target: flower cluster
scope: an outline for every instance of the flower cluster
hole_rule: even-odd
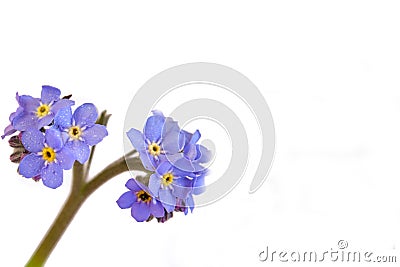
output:
[[[10,146],[14,148],[14,152],[10,157],[11,161],[19,164],[18,172],[26,178],[31,178],[37,181],[41,180],[45,186],[52,188],[57,188],[63,183],[63,170],[67,170],[71,169],[76,159],[81,165],[88,160],[90,153],[90,146],[96,145],[108,134],[105,126],[96,124],[98,113],[96,108],[93,104],[89,103],[84,104],[77,108],[73,114],[71,107],[76,103],[68,98],[72,96],[61,97],[61,90],[51,86],[42,86],[41,97],[37,98],[26,95],[16,95],[16,99],[19,105],[16,111],[9,116],[10,125],[5,128],[3,137],[19,132],[10,138],[9,142]]]
[[[172,217],[174,211],[182,212],[186,215],[189,209],[192,211],[194,207],[193,195],[202,193],[204,189],[204,179],[209,170],[203,165],[210,161],[211,155],[210,151],[206,148],[198,143],[201,136],[198,130],[194,133],[190,133],[180,128],[177,122],[169,117],[165,117],[160,111],[153,111],[153,115],[148,118],[144,127],[143,132],[133,128],[128,131],[127,135],[133,146],[139,153],[143,166],[152,173],[149,179],[143,183],[131,178],[125,185],[130,191],[124,193],[117,201],[120,208],[131,208],[131,213],[133,218],[140,222],[144,221],[148,221],[155,217],[159,222],[163,222]]]

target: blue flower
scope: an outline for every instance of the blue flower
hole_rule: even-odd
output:
[[[147,187],[141,184],[134,179],[129,179],[125,185],[130,191],[123,193],[117,201],[118,206],[122,209],[131,208],[131,214],[134,219],[139,222],[145,221],[151,217],[151,215],[157,218],[163,217],[165,212],[163,207],[157,199],[153,197]]]
[[[155,196],[159,198],[167,212],[173,211],[175,207],[177,198],[180,199],[187,199],[189,194],[192,190],[193,182],[193,178],[195,178],[195,174],[183,172],[176,168],[172,166],[169,162],[165,161],[158,166],[155,173],[150,176],[149,183],[149,189]]]
[[[82,164],[88,160],[90,152],[89,146],[97,145],[102,139],[108,135],[107,129],[104,125],[96,124],[95,123],[98,117],[98,113],[96,107],[90,103],[85,103],[76,109],[73,115],[72,114],[71,108],[68,108],[60,110],[55,117],[53,125],[62,131],[62,135],[65,142],[65,146],[71,150],[75,159],[79,161]]]
[[[182,139],[184,144],[184,145],[182,150],[178,153],[166,156],[166,159],[174,166],[179,169],[183,171],[190,172],[200,172],[206,170],[205,164],[211,160],[212,154],[210,150],[203,146],[198,144],[197,143],[201,136],[200,132],[197,129],[194,134],[192,134],[186,131],[182,130],[180,134],[180,139],[179,143],[182,143]]]
[[[161,112],[153,111],[153,115],[148,118],[144,127],[143,134],[138,130],[133,128],[128,131],[127,135],[135,149],[139,152],[141,160],[145,168],[153,172],[163,160],[164,161],[166,156],[178,153],[183,147],[183,142],[179,142],[181,138],[179,138],[180,134],[180,130],[177,122],[172,120],[172,118],[164,117]]]
[[[42,86],[41,97],[40,99],[25,95],[20,96],[18,100],[19,104],[23,111],[12,119],[12,125],[15,130],[21,131],[25,131],[31,128],[41,129],[42,127],[47,126],[51,123],[54,117],[59,110],[74,105],[74,101],[66,99],[60,99],[61,94],[60,90],[54,87],[50,86]]]
[[[25,156],[20,163],[19,168],[19,173],[26,178],[33,178],[39,175],[42,179],[44,185],[51,188],[57,188],[63,183],[63,170],[67,170],[71,169],[74,161],[74,158],[69,149],[63,146],[63,141],[61,137],[61,133],[55,129],[47,129],[45,135],[40,131],[34,128],[22,133],[21,140],[26,150],[32,153]]]
[[[12,124],[13,121],[15,117],[19,116],[23,111],[23,109],[21,106],[19,106],[15,112],[11,113],[9,117],[10,125],[8,125],[4,130],[4,134],[0,137],[3,139],[7,136],[8,136],[16,132],[17,131]],[[19,100],[20,97],[17,92],[16,95],[16,99],[19,104],[20,105],[20,101]]]

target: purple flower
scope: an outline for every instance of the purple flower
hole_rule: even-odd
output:
[[[71,150],[75,159],[79,161],[82,164],[88,160],[90,152],[89,146],[97,145],[104,137],[108,135],[105,125],[95,124],[98,114],[96,107],[90,103],[85,103],[76,109],[73,115],[72,114],[71,108],[68,108],[60,110],[55,117],[54,122],[54,126],[61,130],[63,138],[66,141],[65,146]]]
[[[47,126],[51,123],[54,118],[55,114],[61,109],[69,107],[74,105],[74,101],[66,99],[60,99],[61,94],[60,90],[54,87],[50,86],[42,86],[41,97],[40,99],[25,95],[20,96],[18,100],[22,112],[21,112],[12,118],[12,125],[15,130],[21,131],[25,131],[31,128],[41,129],[42,127]]]
[[[168,162],[162,162],[158,167],[155,173],[150,176],[149,183],[149,189],[155,196],[159,198],[167,212],[173,211],[175,207],[177,198],[180,199],[187,199],[189,194],[192,189],[193,183],[194,173],[189,173],[183,172],[178,169],[174,167]]]
[[[74,161],[74,157],[68,148],[64,147],[60,132],[53,128],[46,130],[45,136],[41,131],[34,128],[26,131],[22,134],[21,140],[26,150],[32,153],[25,156],[20,163],[19,168],[19,173],[26,178],[34,178],[40,175],[44,185],[51,188],[57,188],[63,183],[63,170],[71,169]]]
[[[23,108],[20,106],[19,106],[15,112],[11,113],[9,117],[10,125],[8,125],[4,130],[4,134],[0,137],[3,139],[7,136],[8,136],[16,132],[17,131],[12,124],[13,121],[15,117],[19,116],[23,111]],[[16,99],[19,105],[20,105],[19,97],[20,99],[20,97],[17,92],[16,95]]]
[[[172,120],[172,118],[164,117],[161,112],[153,111],[153,115],[148,118],[144,127],[143,134],[138,130],[133,128],[128,131],[127,135],[135,149],[139,152],[141,160],[145,168],[151,171],[154,171],[167,155],[172,155],[180,152],[183,147],[183,142],[179,142],[180,129],[176,121]]]
[[[157,218],[163,217],[165,212],[163,207],[159,201],[153,197],[147,187],[141,184],[134,179],[129,179],[125,185],[130,191],[123,193],[117,201],[118,206],[122,209],[131,208],[131,214],[134,219],[139,222],[145,221],[151,217],[151,215]]]

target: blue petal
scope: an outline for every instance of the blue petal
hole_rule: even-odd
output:
[[[54,114],[50,113],[49,114],[39,119],[38,118],[37,128],[40,129],[45,126],[46,126],[50,125],[53,120],[54,116]]]
[[[149,179],[149,189],[151,193],[155,196],[159,196],[158,195],[160,189],[161,181],[160,177],[156,174],[152,174]]]
[[[156,171],[158,174],[162,176],[163,175],[172,170],[172,165],[168,162],[162,162],[158,167]]]
[[[164,126],[162,138],[162,145],[163,149],[166,153],[173,154],[177,153],[181,150],[182,146],[180,143],[180,136],[181,132],[179,127],[177,123],[170,118],[166,118],[166,120]]]
[[[152,142],[158,142],[161,138],[161,136],[163,129],[165,118],[161,116],[152,116],[147,119],[146,124],[144,128],[144,134],[146,138]]]
[[[174,210],[176,202],[176,199],[172,194],[171,190],[165,189],[166,190],[162,189],[159,191],[159,195],[160,201],[164,207],[167,211],[167,212],[171,212]]]
[[[190,180],[186,178],[182,178],[174,180],[173,188],[174,188],[173,192],[174,193],[172,194],[181,199],[186,199],[189,193],[192,189],[192,187],[191,187],[193,182]]]
[[[42,151],[42,150],[44,146],[45,137],[44,137],[43,133],[38,130],[33,128],[34,129],[30,129],[27,131],[23,132],[22,136],[21,137],[22,144],[24,145],[25,149],[31,152],[36,153]]]
[[[108,135],[108,133],[106,128],[104,125],[96,124],[88,128],[83,131],[81,137],[84,139],[85,143],[91,146],[98,144],[102,139]]]
[[[196,145],[197,154],[196,159],[195,157],[196,162],[201,163],[206,163],[210,161],[212,159],[213,155],[212,151],[201,145]]]
[[[134,192],[138,192],[138,191],[142,190],[142,188],[135,179],[132,178],[128,180],[125,185],[128,189]]]
[[[145,150],[146,148],[145,141],[142,133],[139,131],[133,128],[131,128],[127,133],[127,135],[134,148],[138,151]]]
[[[158,218],[163,217],[165,212],[163,207],[160,202],[157,201],[155,204],[153,203],[150,204],[150,211],[152,215]]]
[[[190,143],[186,145],[184,149],[184,154],[188,159],[192,160],[196,158],[197,154],[197,151],[196,146],[197,145],[193,144]]]
[[[57,114],[58,111],[62,109],[70,107],[75,104],[75,102],[71,100],[65,99],[61,99],[56,102],[50,107],[51,111],[53,114]]]
[[[85,103],[76,109],[73,116],[76,125],[81,126],[90,126],[94,125],[97,119],[98,115],[98,113],[96,107],[91,103]]]
[[[55,126],[58,127],[63,130],[66,129],[70,128],[72,125],[72,111],[70,107],[67,108],[59,110],[55,116],[54,121]]]
[[[72,155],[71,156],[82,164],[83,164],[88,160],[90,153],[90,149],[88,145],[81,141],[78,140],[75,140],[67,142],[65,146],[72,152]]]
[[[44,165],[44,161],[41,157],[34,154],[29,154],[24,157],[20,163],[19,168],[19,173],[23,176],[27,178],[31,178],[39,174]]]
[[[192,136],[190,140],[190,143],[193,144],[194,144],[200,139],[201,135],[199,131],[200,130],[196,130],[194,134]]]
[[[15,129],[19,131],[25,131],[30,128],[37,128],[38,120],[37,116],[36,115],[24,112],[14,118],[12,124]]]
[[[76,152],[69,149],[68,147],[64,146],[63,149],[57,152],[56,153],[56,158],[59,162],[60,167],[65,170],[67,170],[71,169],[74,163],[75,159],[73,153],[77,153]]]
[[[55,150],[58,150],[62,148],[63,146],[63,141],[61,136],[61,132],[54,128],[49,128],[51,129],[47,129],[45,135],[45,140],[47,145]]]
[[[195,171],[195,168],[190,160],[186,159],[182,153],[178,153],[180,154],[170,155],[168,155],[167,158],[170,163],[175,167],[184,172],[191,172]]]
[[[189,195],[185,202],[186,206],[190,208],[190,209],[192,213],[195,205],[193,197],[190,193]]]
[[[55,163],[51,163],[46,166],[48,167],[43,168],[41,172],[41,177],[44,185],[50,188],[54,189],[60,186],[63,182],[63,172],[62,167]]]
[[[116,201],[118,205],[121,209],[124,209],[132,207],[133,204],[136,200],[136,195],[134,194],[130,191],[123,193],[117,201]]]
[[[193,186],[193,194],[197,195],[202,193],[206,190],[205,181],[205,175],[203,174],[196,178],[195,178]]]
[[[150,209],[148,205],[142,202],[138,203],[139,202],[134,202],[132,206],[131,213],[132,216],[136,221],[141,222],[145,221],[149,218],[150,214]]]
[[[51,86],[44,85],[42,86],[41,97],[41,102],[46,104],[50,104],[50,103],[59,99],[61,94],[61,92],[60,90],[56,88]]]
[[[155,160],[153,156],[151,156],[147,151],[143,151],[141,152],[140,153],[140,158],[144,167],[148,170],[150,171],[154,171],[155,170],[157,165]]]
[[[26,113],[27,112],[36,112],[38,107],[40,106],[40,100],[27,95],[23,95],[19,97],[19,103]]]
[[[11,124],[9,125],[4,129],[4,133],[1,137],[2,139],[6,138],[4,137],[12,134],[15,132],[16,132],[16,131],[12,125]]]

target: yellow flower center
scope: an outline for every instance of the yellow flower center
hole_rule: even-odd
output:
[[[44,147],[42,151],[42,156],[44,160],[50,163],[54,161],[56,157],[56,154],[54,150],[50,147]]]
[[[148,204],[149,203],[151,202],[152,198],[148,193],[143,190],[139,191],[135,193],[137,197],[139,203],[140,201],[141,203],[141,201]]]
[[[152,143],[148,146],[148,150],[150,154],[154,156],[158,156],[161,152],[161,149],[159,145],[153,142],[154,143]]]
[[[71,138],[76,140],[79,139],[82,133],[82,132],[80,128],[81,127],[76,126],[72,126],[71,128],[70,126],[68,133]]]
[[[41,118],[47,115],[50,111],[50,107],[48,105],[44,104],[40,105],[37,109],[37,110],[36,114],[38,118]]]
[[[174,175],[171,173],[167,173],[163,175],[162,178],[162,183],[164,186],[168,186],[171,185],[174,179]]]

